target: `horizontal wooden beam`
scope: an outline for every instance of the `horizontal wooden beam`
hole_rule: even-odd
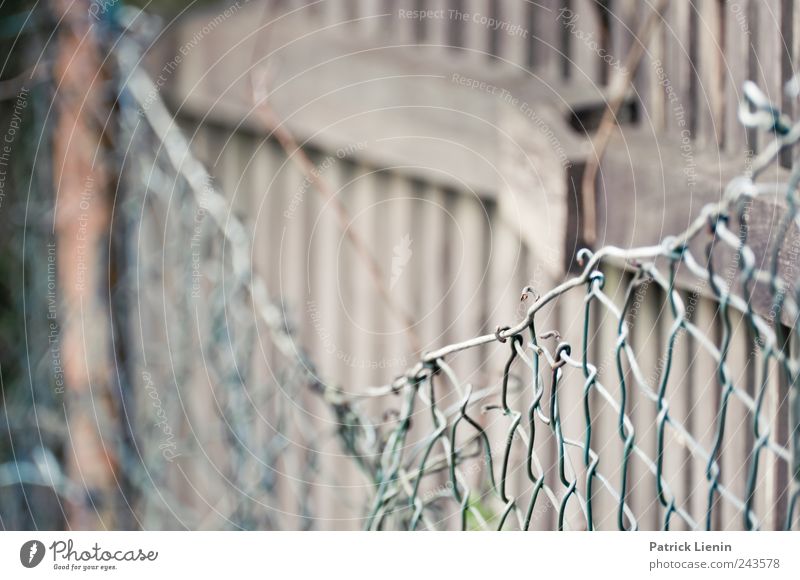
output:
[[[568,121],[577,112],[602,105],[604,96],[597,86],[575,82],[568,84],[518,68],[483,65],[454,52],[431,47],[401,45],[378,38],[347,35],[341,27],[317,29],[290,17],[268,26],[245,6],[213,30],[184,57],[180,51],[192,40],[188,31],[197,30],[199,24],[188,20],[177,33],[174,52],[182,57],[174,77],[165,82],[166,92],[179,115],[243,130],[263,132],[263,124],[253,115],[254,97],[264,98],[300,141],[329,153],[351,154],[358,162],[381,168],[390,168],[414,178],[460,190],[469,190],[493,198],[503,182],[497,173],[499,141],[508,137],[497,131],[501,108],[519,109],[519,121],[535,131],[545,122],[573,162],[584,154]],[[169,50],[163,50],[159,61],[170,63]]]
[[[555,275],[562,275],[569,255],[576,250],[575,171],[580,171],[588,150],[587,139],[571,125],[578,117],[603,106],[606,97],[597,85],[563,80],[499,62],[482,62],[455,50],[402,44],[382,38],[350,34],[346,27],[321,28],[289,16],[265,27],[259,11],[243,6],[196,44],[192,36],[202,22],[186,21],[176,30],[172,47],[151,60],[151,72],[158,79],[158,62],[171,63],[170,54],[181,54],[181,62],[163,86],[173,108],[183,119],[263,135],[269,133],[254,109],[263,98],[300,142],[331,155],[351,158],[358,163],[489,200],[499,201],[500,215],[538,253]],[[544,233],[548,242],[546,252],[542,243]]]
[[[748,159],[726,155],[712,149],[700,150],[693,141],[635,129],[624,129],[614,136],[603,158],[597,191],[598,225],[598,246],[609,245],[626,248],[656,245],[667,236],[678,235],[687,229],[707,204],[723,201],[726,185],[745,171]],[[770,270],[775,240],[786,212],[785,187],[789,172],[775,164],[760,176],[758,182],[768,187],[771,192],[747,201],[745,212],[747,216],[747,244],[754,253],[756,268]],[[778,261],[778,273],[790,283],[793,292],[795,279],[800,275],[800,233],[793,223],[785,235]],[[722,243],[715,243],[712,263],[714,271],[724,279],[731,290],[741,295],[740,273],[737,269],[739,257],[736,251]],[[761,316],[771,317],[773,295],[765,284],[756,284],[752,297],[752,305]],[[704,296],[713,296],[712,288],[680,268],[677,279],[680,287]],[[707,245],[715,237],[710,229],[690,244],[690,250],[703,265],[707,265]],[[740,231],[740,224],[734,220],[727,225],[737,236]],[[795,323],[784,312],[781,319],[788,325]]]

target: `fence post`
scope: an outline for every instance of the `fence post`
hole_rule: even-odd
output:
[[[67,514],[69,529],[113,529],[118,527],[115,496],[121,489],[117,474],[116,438],[110,435],[115,432],[118,419],[112,411],[113,356],[111,350],[109,310],[106,300],[109,296],[107,260],[111,180],[104,166],[104,127],[108,126],[111,105],[104,89],[107,79],[102,69],[101,49],[97,33],[98,21],[93,17],[88,0],[57,0],[52,6],[57,18],[62,18],[58,37],[58,55],[54,64],[55,84],[58,88],[53,97],[58,116],[53,141],[53,181],[56,198],[55,227],[60,305],[64,315],[61,329],[65,392],[65,410],[70,436],[67,446],[67,475],[82,490],[82,498],[69,506]]]

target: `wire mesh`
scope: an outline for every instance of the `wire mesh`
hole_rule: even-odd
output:
[[[379,476],[367,528],[381,528],[394,517],[401,527],[416,528],[441,495],[427,501],[419,496],[420,483],[442,469],[448,472],[446,499],[458,505],[462,530],[484,520],[479,502],[489,493],[503,506],[494,523],[501,530],[513,514],[520,529],[530,529],[532,516],[540,510],[556,512],[556,529],[564,529],[568,507],[574,503],[582,515],[582,529],[596,529],[595,507],[601,491],[616,500],[615,529],[638,530],[637,516],[628,501],[631,465],[637,461],[655,476],[651,496],[661,507],[663,530],[681,520],[689,529],[714,529],[714,513],[726,501],[740,514],[743,529],[760,529],[764,524],[752,509],[763,455],[771,454],[777,462],[785,462],[795,477],[781,527],[790,530],[795,523],[798,494],[796,464],[792,466],[791,444],[782,445],[770,434],[774,426],[764,415],[764,397],[773,373],[779,373],[796,398],[798,364],[787,348],[789,337],[796,332],[797,302],[796,285],[779,277],[780,253],[786,251],[787,233],[797,219],[797,171],[779,189],[785,196],[786,210],[768,251],[760,262],[748,242],[748,210],[753,199],[774,194],[775,186],[757,181],[782,151],[796,144],[800,129],[774,108],[754,84],[747,83],[739,116],[745,126],[774,134],[776,139],[755,159],[751,171],[728,184],[721,203],[708,205],[684,233],[666,238],[660,246],[626,249],[606,247],[594,252],[583,249],[578,256],[583,271],[535,300],[523,321],[490,334],[427,353],[416,367],[394,384],[407,400],[397,426],[381,452]],[[696,349],[712,357],[719,402],[711,446],[705,446],[670,410],[669,382],[675,345],[683,333],[690,336]],[[478,421],[472,387],[460,380],[447,361],[458,353],[496,340],[508,344],[508,356],[500,386],[500,404],[482,410],[500,413],[508,425],[505,437],[492,439]],[[639,364],[630,339],[630,310],[635,307],[638,287],[655,284],[667,298],[671,321],[662,356],[660,377],[654,382]],[[753,436],[744,494],[737,494],[719,478],[727,415],[734,399],[746,407]],[[665,479],[664,470],[666,432],[673,430],[683,446],[706,466],[694,488],[705,487],[705,513],[693,515]],[[734,331],[730,314],[739,311],[764,362],[754,397],[732,378],[729,349]],[[584,292],[583,337],[577,344],[561,340],[558,332],[537,333],[537,313],[569,292]],[[678,271],[701,282],[716,299],[723,330],[718,340],[707,335],[691,318],[677,282]],[[591,318],[608,314],[617,326],[614,341],[614,391],[598,377],[598,365],[591,353]],[[583,381],[583,427],[579,432],[565,430],[559,407],[562,386],[570,373],[578,373]],[[628,399],[636,389],[657,412],[655,454],[640,446]],[[617,416],[615,436],[622,448],[618,479],[601,474],[612,441],[599,439],[592,428],[603,405]],[[421,454],[405,442],[417,404],[430,411],[435,428],[425,438]],[[634,273],[620,305],[604,291],[604,269],[622,264]],[[526,447],[523,472],[530,485],[527,496],[509,493],[512,448],[518,438]],[[508,396],[511,373],[520,368],[533,398],[527,408],[513,407]],[[549,431],[555,438],[557,450],[556,479],[546,478],[550,465],[536,453],[536,440]],[[474,441],[484,456],[483,478],[468,477],[461,468]],[[723,247],[735,252],[735,276],[727,281],[714,266]],[[767,316],[757,313],[752,297],[756,287],[768,289],[771,305]],[[446,411],[439,403],[443,392],[453,388],[462,399],[459,407]],[[412,493],[405,493],[398,472],[402,465],[411,472]],[[567,449],[578,449],[585,475],[580,478]],[[458,443],[458,435],[466,429],[474,434],[468,443]],[[796,438],[798,416],[794,411],[792,432]],[[437,445],[441,450],[439,456],[431,456]],[[697,243],[705,255],[697,256]]]
[[[740,514],[743,529],[764,527],[753,507],[763,455],[791,465],[793,451],[770,435],[773,426],[763,410],[765,394],[775,372],[796,392],[798,364],[786,348],[797,316],[797,290],[779,275],[779,259],[791,226],[797,223],[797,172],[782,187],[787,207],[768,252],[758,258],[748,243],[750,201],[774,193],[774,186],[757,181],[783,151],[800,140],[800,128],[781,115],[753,84],[746,84],[740,116],[744,126],[774,134],[775,140],[753,162],[748,173],[728,184],[721,202],[706,206],[686,231],[655,246],[626,249],[610,247],[578,253],[582,272],[534,300],[523,320],[488,335],[427,352],[419,363],[388,387],[371,390],[367,398],[386,402],[377,406],[390,410],[399,395],[403,405],[385,421],[368,418],[364,406],[320,378],[309,355],[301,350],[286,323],[286,313],[268,299],[264,282],[250,270],[248,235],[189,148],[143,72],[132,65],[126,85],[138,111],[131,134],[143,123],[159,162],[143,174],[154,205],[177,204],[185,209],[184,227],[192,228],[198,207],[212,219],[204,235],[223,237],[219,290],[210,298],[212,324],[202,349],[218,383],[215,390],[222,417],[236,417],[227,423],[230,472],[226,478],[245,497],[270,501],[270,472],[281,452],[281,435],[274,437],[269,452],[256,461],[251,451],[260,447],[251,414],[268,402],[250,398],[248,364],[256,331],[251,313],[264,325],[288,366],[276,383],[294,399],[310,388],[333,410],[344,447],[374,485],[365,521],[366,529],[449,527],[453,508],[461,529],[492,527],[529,529],[537,514],[551,511],[555,528],[597,529],[596,505],[604,495],[613,499],[615,515],[609,526],[628,531],[640,527],[630,500],[630,473],[634,464],[653,474],[652,502],[660,506],[662,528],[669,529],[679,520],[689,529],[713,529],[715,512],[726,502]],[[705,445],[671,411],[669,386],[675,346],[683,335],[714,361],[714,379],[719,392],[711,446]],[[631,341],[630,314],[643,287],[654,285],[662,290],[671,319],[656,380],[645,375]],[[507,345],[508,357],[499,384],[499,404],[477,408],[490,394],[475,395],[473,386],[460,379],[448,361],[459,353],[496,341]],[[734,400],[746,408],[753,434],[743,495],[738,494],[719,478],[727,413]],[[734,310],[741,314],[763,363],[757,393],[748,393],[732,378],[729,356]],[[664,466],[668,439],[706,466],[693,483],[694,493],[705,494],[705,513],[693,513],[665,479]],[[556,330],[538,334],[537,314],[567,293],[583,293],[583,336],[580,342],[563,341]],[[677,284],[678,277],[699,281],[717,303],[723,331],[719,337],[710,337],[693,320]],[[608,316],[614,323],[613,372],[601,377],[592,355],[592,317]],[[582,381],[583,429],[568,431],[560,413],[561,389],[572,374]],[[629,403],[634,390],[655,410],[656,453],[641,445]],[[605,269],[623,267],[632,273],[621,304],[604,291]],[[616,432],[598,437],[595,427],[601,408],[616,415]],[[274,521],[254,521],[240,505],[229,516],[240,527],[275,526]],[[724,247],[734,253],[735,276],[721,276],[716,265]],[[510,393],[515,376],[522,376],[531,398],[525,408]],[[795,480],[783,520],[787,530],[795,524],[798,490]],[[485,427],[484,415],[497,413],[508,426],[503,435]],[[752,294],[767,291],[771,302],[768,316],[755,309]],[[605,457],[614,445],[621,446],[621,463],[610,476]],[[556,457],[542,456],[536,442],[546,435],[554,438]],[[306,444],[324,435],[308,421],[299,429]],[[314,518],[311,498],[299,501],[306,520]],[[422,432],[412,425],[422,413],[431,417]],[[514,447],[524,446],[524,459],[515,463]],[[580,521],[567,522],[569,509],[577,509]],[[455,393],[460,402],[446,406],[443,400]],[[521,472],[527,485],[514,485]],[[500,502],[496,514],[489,505]],[[286,425],[285,415],[274,424]]]

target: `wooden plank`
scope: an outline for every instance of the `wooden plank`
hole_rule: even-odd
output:
[[[257,452],[268,448],[273,435],[271,426],[274,422],[274,411],[273,398],[275,389],[269,373],[263,349],[267,330],[255,316],[250,322],[253,334],[249,353],[244,354],[237,363],[238,373],[242,380],[241,387],[232,392],[237,398],[237,411],[241,414],[235,418],[242,424],[234,424],[241,434],[242,448],[237,473],[239,485],[245,490],[236,499],[237,517],[241,518],[245,526],[260,529],[273,529],[276,523],[275,514],[271,508],[274,502],[268,482],[275,476],[271,466],[265,463],[263,456],[256,457]],[[246,135],[237,135],[238,149],[242,153],[238,192],[234,202],[243,207],[240,214],[248,217],[241,220],[247,229],[253,231],[252,239],[255,240],[256,207],[260,199],[256,167],[263,151],[257,141]],[[240,315],[251,316],[250,304],[244,304],[237,307],[231,314],[230,320],[241,320]]]
[[[279,28],[267,27],[261,31],[270,46],[284,47],[275,55],[276,65],[267,81],[271,106],[301,141],[309,139],[320,149],[332,151],[359,141],[370,141],[370,147],[356,153],[362,161],[377,167],[404,166],[403,172],[452,187],[469,186],[488,196],[496,189],[496,108],[507,105],[505,89],[518,106],[528,105],[520,120],[530,126],[537,121],[524,116],[529,108],[537,112],[546,103],[558,118],[604,102],[600,88],[583,82],[561,87],[554,86],[552,78],[521,76],[521,71],[474,65],[460,58],[456,67],[451,58],[435,58],[399,47],[390,48],[385,39],[344,38],[334,30],[305,35],[308,25],[288,21]],[[265,132],[262,119],[253,118],[250,69],[242,67],[252,58],[242,47],[225,45],[218,39],[209,45],[209,52],[222,54],[216,67],[225,71],[222,86],[211,85],[198,68],[193,78],[184,77],[176,98],[184,115],[248,131]],[[547,122],[560,141],[577,141],[562,117]],[[220,27],[242,26],[235,31],[237,39],[250,28],[245,9],[224,22]],[[397,139],[399,135],[418,135],[417,140]],[[430,171],[431,162],[444,171]],[[443,143],[459,144],[445,149]],[[196,58],[192,51],[186,60]]]
[[[800,493],[800,396],[796,384],[791,390],[789,397],[789,402],[791,409],[789,417],[789,426],[793,433],[790,449],[792,453],[791,477],[792,481],[789,486],[790,492],[794,494]],[[791,345],[791,351],[792,355],[795,360],[800,356],[800,345],[797,340],[793,339]],[[793,520],[788,522],[788,526],[785,527],[790,530],[794,530],[798,529],[798,513],[795,511]]]
[[[779,106],[783,112],[791,118],[796,118],[796,98],[792,97],[785,89],[786,85],[792,80],[796,73],[794,62],[795,48],[795,37],[797,33],[795,23],[795,17],[798,10],[794,3],[790,0],[782,0],[780,7],[780,32],[781,40],[780,49],[781,83],[783,89]],[[792,166],[794,151],[784,151],[780,158],[782,167],[788,168]]]
[[[782,101],[783,89],[781,63],[781,57],[783,40],[779,32],[781,28],[780,17],[780,2],[755,2],[754,6],[757,11],[757,19],[758,33],[755,43],[756,52],[754,65],[755,69],[750,71],[751,79],[757,83],[768,99],[779,106]],[[762,150],[775,138],[760,131],[758,138],[757,152]]]
[[[307,243],[302,262],[293,266],[303,274],[302,313],[298,310],[296,323],[304,328],[302,346],[314,355],[314,363],[324,384],[331,387],[335,385],[332,373],[335,369],[335,357],[331,356],[329,348],[331,344],[330,333],[339,323],[335,292],[331,292],[331,284],[335,279],[335,248],[329,242],[336,237],[335,226],[331,212],[326,211],[325,203],[313,186],[303,200],[304,227]],[[298,403],[297,413],[304,415],[304,421],[313,431],[306,454],[316,467],[310,491],[314,517],[314,529],[326,530],[339,529],[343,523],[344,514],[337,480],[344,472],[343,461],[337,461],[338,443],[333,436],[336,426],[327,403],[310,393],[303,393]],[[315,154],[311,159],[315,166],[321,167],[325,155]],[[325,179],[329,182],[330,176],[326,171]]]
[[[279,234],[280,253],[277,273],[279,277],[279,290],[278,299],[286,325],[293,331],[293,337],[299,348],[308,340],[310,332],[309,326],[303,323],[305,317],[307,241],[307,225],[308,199],[311,195],[304,177],[294,165],[285,165],[281,198],[281,213],[284,218]],[[304,517],[305,502],[312,492],[313,484],[305,467],[308,460],[308,449],[313,448],[313,444],[305,434],[306,407],[303,394],[285,388],[283,404],[288,418],[285,436],[290,441],[285,452],[285,481],[293,501],[289,522],[290,529],[306,529],[314,523]]]
[[[605,244],[625,248],[658,244],[664,237],[681,233],[690,225],[706,204],[720,202],[725,185],[743,171],[743,161],[739,157],[728,158],[711,152],[688,149],[686,143],[663,136],[657,138],[634,130],[626,131],[613,137],[602,164],[603,179],[598,190],[599,228],[599,247]],[[777,167],[761,180],[764,185],[775,184],[775,193],[766,193],[753,201],[748,209],[748,244],[754,252],[758,268],[767,268],[771,258],[770,248],[774,241],[780,216],[785,214],[780,186],[789,178],[785,171]],[[784,279],[794,280],[798,268],[795,247],[800,234],[793,225],[786,234],[784,246],[787,250],[781,254],[779,270]],[[753,293],[754,308],[763,315],[767,316],[772,303],[767,289],[758,285]],[[733,258],[733,250],[719,247],[719,254],[715,259],[717,270],[724,270]],[[703,235],[690,247],[696,256],[703,256],[708,237]],[[679,273],[678,282],[683,287],[693,287],[695,278]],[[735,221],[730,226],[734,232],[738,230]],[[787,316],[783,322],[791,323]]]
[[[692,337],[692,358],[690,362],[692,373],[691,377],[692,401],[690,414],[691,434],[703,451],[708,454],[713,448],[720,396],[720,387],[717,376],[717,365],[706,349],[702,348],[696,338]],[[708,460],[696,451],[693,455],[692,472],[694,476],[691,497],[691,512],[701,530],[707,527],[707,513],[710,482],[707,476]],[[701,300],[692,318],[692,322],[698,327],[699,331],[713,343],[718,345],[718,315],[717,306],[709,300]],[[719,529],[720,518],[719,495],[716,493],[710,529]]]
[[[406,282],[411,284],[412,310],[417,321],[415,328],[420,338],[423,352],[435,349],[453,340],[448,304],[452,299],[452,265],[449,259],[449,246],[454,217],[448,209],[448,193],[433,184],[417,184],[417,204],[412,225],[412,268],[404,267],[400,283]],[[417,441],[429,435],[434,428],[427,410],[414,417],[410,441]],[[475,462],[462,465],[462,471],[476,494],[475,484],[486,472],[482,472],[483,464]],[[422,497],[435,491],[448,490],[447,483],[448,474],[443,473],[428,478]],[[436,381],[436,393],[439,398],[453,388],[443,376]],[[443,525],[446,529],[459,529],[457,518],[449,518]],[[436,505],[449,506],[451,499],[447,498]],[[459,436],[458,443],[463,445],[464,439]]]
[[[450,232],[451,238],[448,259],[451,266],[450,279],[452,290],[446,304],[448,321],[451,331],[450,335],[456,341],[475,336],[483,326],[481,296],[481,288],[485,280],[487,265],[484,238],[484,233],[488,227],[487,218],[484,207],[476,196],[455,196],[450,198],[453,221]],[[480,349],[470,349],[456,354],[450,361],[463,383],[472,382],[476,384],[481,363]]]
[[[375,181],[376,190],[384,192],[384,197],[370,214],[378,230],[374,237],[378,240],[377,259],[383,269],[384,283],[388,289],[393,305],[400,312],[394,312],[383,302],[378,299],[381,321],[375,331],[382,333],[384,340],[375,360],[378,364],[378,384],[387,384],[404,372],[414,359],[417,331],[415,327],[419,314],[413,310],[413,297],[415,284],[420,283],[414,273],[419,271],[419,263],[426,248],[413,238],[413,228],[419,203],[412,183],[396,173],[388,173],[383,179]],[[412,320],[404,318],[407,313]]]
[[[564,436],[583,444],[585,440],[586,422],[583,402],[584,398],[585,379],[581,369],[565,368],[559,391],[559,408]],[[580,361],[583,341],[583,328],[585,305],[585,288],[577,288],[559,298],[557,324],[553,326],[561,333],[561,340],[571,344],[571,357]],[[579,494],[586,498],[586,475],[587,471],[582,450],[569,445],[567,449],[570,460],[571,472],[577,477]],[[574,530],[587,530],[586,516],[576,500],[572,499],[567,514],[568,528]],[[540,334],[552,329],[550,326],[537,315],[538,330]],[[539,286],[539,292],[544,292],[551,282],[549,278],[545,280],[537,280],[535,286]],[[590,363],[599,365],[606,361],[593,361]],[[553,449],[553,461],[555,461],[555,449]],[[598,489],[596,480],[593,489]],[[555,344],[548,340],[548,346]],[[594,439],[593,444],[599,441]]]
[[[689,24],[691,4],[684,2],[669,2],[665,10],[666,24],[662,25],[666,34],[663,69],[662,88],[666,102],[666,133],[679,136],[685,131],[690,131],[689,120],[691,106],[689,88],[693,72],[691,66],[689,51]],[[655,77],[661,76],[658,70],[653,70]]]
[[[460,21],[451,19],[447,0],[429,0],[425,6],[426,11],[431,9],[436,16],[425,21],[425,43],[434,45],[428,48],[446,58],[450,52],[451,44],[450,40],[451,34],[451,27],[462,26]]]
[[[720,453],[721,459],[721,483],[740,499],[745,499],[749,449],[748,437],[752,431],[752,418],[740,397],[731,394],[729,399],[723,443]],[[752,347],[748,339],[747,321],[740,315],[732,312],[731,319],[732,332],[728,358],[728,373],[735,388],[739,391],[746,393]],[[726,500],[721,504],[721,529],[738,530],[744,529],[743,518],[745,513]]]
[[[601,41],[600,26],[596,4],[590,0],[572,0],[571,5],[572,11],[569,22],[562,22],[568,32],[568,53],[571,64],[569,74],[572,79],[584,78],[590,82],[600,82],[602,74],[603,62],[598,53]]]
[[[618,429],[618,413],[594,390],[590,399],[593,429],[592,447],[600,458],[597,473],[603,476],[618,495],[621,490],[623,450],[624,445]],[[620,383],[616,365],[615,347],[618,334],[617,330],[618,320],[605,306],[594,301],[591,314],[590,356],[598,370],[597,380],[603,385],[613,399],[619,403],[620,399]],[[595,479],[593,486],[595,530],[619,530],[618,516],[619,502],[599,480]],[[620,303],[624,292],[622,273],[614,267],[606,267],[603,271],[605,275],[605,293],[616,303]],[[630,525],[626,518],[625,526]],[[628,388],[632,388],[629,381]]]
[[[347,7],[345,3],[340,2],[324,1],[321,5],[321,20],[323,25],[336,25],[348,20]]]
[[[356,7],[357,12],[356,16],[359,20],[355,23],[358,29],[356,34],[363,35],[372,35],[383,34],[388,28],[393,20],[381,2],[377,2],[373,0],[358,0]]]
[[[252,223],[250,211],[251,203],[250,198],[251,192],[246,189],[244,180],[245,175],[242,171],[242,167],[247,165],[250,157],[253,153],[252,136],[234,133],[229,136],[226,142],[222,144],[220,178],[225,185],[223,189],[228,198],[231,216],[241,221],[247,228],[252,228]]]
[[[725,27],[724,39],[725,59],[724,132],[725,151],[732,155],[745,155],[747,150],[745,145],[746,133],[738,118],[738,109],[742,96],[741,92],[744,81],[748,78],[748,62],[750,46],[751,26],[749,19],[748,0],[737,0],[725,4],[723,12]]]
[[[788,67],[785,67],[785,71],[793,76],[799,72],[796,63],[800,62],[800,9],[794,8],[792,15],[792,38],[793,42],[788,56]],[[795,167],[800,157],[800,151],[795,149],[792,154],[793,167]],[[796,105],[792,109],[793,116],[794,118],[800,109]],[[788,3],[792,5],[793,3]]]
[[[665,428],[664,441],[664,479],[675,500],[676,508],[691,511],[690,500],[693,486],[697,478],[701,476],[693,466],[692,457],[682,434],[675,428],[668,424]],[[690,359],[692,355],[690,351],[691,339],[687,331],[683,330],[677,336],[674,343],[669,378],[666,386],[665,397],[669,406],[669,415],[676,424],[691,428],[690,417],[692,402]],[[674,321],[670,313],[659,317],[659,330],[666,344]],[[688,531],[693,528],[680,517],[672,517],[670,524],[670,530]],[[691,294],[681,293],[684,308],[690,313],[694,310],[698,297]],[[666,361],[662,359],[662,368]]]
[[[792,431],[791,422],[791,391],[788,377],[782,368],[780,373],[777,377],[776,394],[776,405],[775,410],[776,418],[773,424],[773,431],[776,444],[785,449],[791,449],[795,435]],[[771,523],[773,529],[782,530],[788,511],[789,494],[791,489],[790,482],[793,475],[791,471],[793,461],[782,459],[776,462],[775,471],[775,492],[774,515]],[[788,356],[790,346],[789,342],[781,347],[784,353]]]
[[[781,529],[785,518],[785,493],[787,488],[786,463],[769,450],[763,450],[759,459],[759,476],[755,502],[761,529]],[[785,387],[782,383],[780,367],[773,358],[767,363],[762,358],[760,372],[764,371],[763,365],[767,364],[766,375],[766,383],[763,406],[763,420],[761,424],[761,434],[769,428],[769,439],[772,444],[785,446],[787,441],[780,427],[781,415],[788,411]],[[764,374],[758,376],[762,382]]]
[[[695,138],[699,145],[715,150],[722,141],[723,130],[723,105],[722,62],[723,56],[721,49],[722,22],[719,3],[707,2],[697,5],[697,26],[698,56],[696,65],[698,86],[693,104],[697,118]]]
[[[499,326],[510,325],[518,320],[517,307],[522,286],[518,285],[518,274],[521,269],[522,253],[518,232],[505,224],[496,216],[496,208],[491,207],[489,217],[491,225],[488,232],[490,254],[486,258],[488,285],[484,306],[485,327],[482,332],[490,332]],[[507,493],[517,501],[523,512],[527,507],[527,499],[522,492],[529,487],[524,461],[528,450],[517,432],[512,442],[507,483]],[[499,342],[487,346],[485,362],[481,371],[489,379],[482,382],[497,386],[491,404],[501,404],[496,399],[503,374],[504,367],[510,355],[510,341],[504,344]],[[494,411],[487,431],[491,441],[496,442],[495,452],[499,466],[502,462],[505,444],[508,439],[509,417],[501,417],[500,412]],[[517,361],[510,371],[509,405],[516,410],[528,409],[520,398],[521,384],[523,380],[528,384],[529,373],[523,363]],[[516,520],[512,517],[504,529],[513,529]],[[528,422],[524,418],[519,425],[523,426]]]
[[[416,9],[416,0],[395,0],[392,12],[392,16],[393,22],[392,26],[393,30],[393,38],[402,45],[406,45],[415,44],[420,41],[422,30],[419,20],[406,17],[403,15]]]
[[[522,68],[527,66],[528,43],[530,42],[530,32],[528,28],[528,10],[535,8],[525,0],[509,0],[502,3],[498,3],[499,13],[497,20],[497,29],[494,33],[498,40],[498,54],[504,61]]]
[[[486,28],[476,23],[472,20],[475,15],[489,15],[491,11],[491,4],[489,0],[464,0],[463,3],[464,8],[461,16],[464,28],[464,44],[470,59],[477,62],[485,61],[491,52],[492,46],[489,33]]]
[[[446,235],[447,239],[446,261],[448,269],[447,282],[450,286],[444,301],[446,340],[452,342],[480,334],[484,321],[483,287],[487,270],[487,251],[486,236],[489,226],[483,205],[475,196],[463,195],[449,195],[447,201],[447,210],[452,216]],[[464,390],[470,383],[476,392],[482,385],[482,366],[486,358],[486,348],[472,348],[452,355],[447,361],[456,373]],[[472,413],[473,418],[481,423],[485,429],[491,429],[493,425],[506,425],[506,419],[498,412],[480,413],[481,406],[476,406]],[[453,405],[459,402],[459,393],[449,384],[444,388],[439,388],[440,405]],[[494,453],[501,453],[498,441],[494,439],[492,444]],[[495,456],[495,477],[499,476],[499,457]],[[489,494],[485,503],[499,509]],[[475,481],[482,474],[479,470],[475,475]],[[495,396],[485,402],[496,402]]]
[[[372,385],[375,376],[368,363],[373,353],[373,337],[370,333],[374,320],[373,306],[376,300],[376,294],[368,272],[360,259],[346,240],[341,240],[342,252],[347,269],[342,271],[340,279],[350,286],[351,302],[347,312],[349,320],[347,337],[343,337],[343,347],[350,369],[349,379],[353,385]],[[372,224],[369,218],[370,208],[374,202],[373,181],[368,177],[369,169],[357,165],[343,196],[354,221],[350,226],[362,239],[372,239]]]
[[[452,288],[451,269],[452,265],[447,258],[448,235],[453,217],[448,211],[446,192],[432,185],[423,185],[420,191],[419,227],[415,229],[414,234],[420,248],[427,248],[420,257],[419,274],[414,299],[423,351],[433,350],[447,343],[447,329],[450,323],[445,314],[445,305]]]
[[[531,8],[532,38],[529,60],[531,67],[539,73],[544,74],[552,78],[561,78],[565,67],[565,56],[563,27],[559,19],[565,4],[563,0],[541,0],[536,8]]]
[[[634,292],[627,319],[631,325],[631,341],[637,356],[637,362],[648,384],[639,385],[633,377],[629,376],[630,409],[628,413],[636,429],[635,442],[652,461],[657,457],[657,442],[658,408],[648,393],[657,394],[663,372],[663,355],[667,337],[659,331],[659,321],[665,314],[662,294],[653,283],[639,286]],[[631,503],[642,530],[657,530],[661,528],[663,515],[656,495],[657,483],[654,474],[639,458],[632,458],[629,476]]]
[[[660,22],[653,35],[647,41],[646,50],[634,80],[634,85],[637,89],[641,100],[641,109],[639,121],[657,132],[664,132],[668,111],[667,94],[662,88],[662,82],[657,73],[656,63],[663,63],[666,55],[664,24]],[[641,19],[648,19],[652,8],[646,10],[642,9]]]
[[[523,239],[544,271],[550,275],[560,275],[575,250],[572,246],[569,226],[571,217],[569,201],[569,178],[572,161],[581,147],[572,140],[562,139],[557,131],[556,116],[547,113],[547,107],[539,106],[535,110],[509,104],[501,110],[500,125],[504,133],[499,146],[501,152],[499,169],[502,180],[499,199],[499,208],[501,217],[516,230],[522,232]],[[534,122],[533,130],[525,126],[520,118],[528,115]]]

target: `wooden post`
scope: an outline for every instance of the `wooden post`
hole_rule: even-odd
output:
[[[110,395],[113,363],[107,302],[108,292],[107,256],[110,207],[108,198],[109,176],[102,166],[103,128],[111,106],[101,87],[106,80],[103,74],[95,21],[90,14],[88,0],[55,0],[52,6],[63,24],[59,27],[58,50],[54,69],[56,92],[54,98],[57,114],[53,146],[54,185],[56,197],[55,229],[60,303],[63,314],[62,341],[65,382],[65,408],[70,438],[67,444],[66,470],[72,482],[85,492],[83,501],[69,505],[67,526],[72,529],[114,529],[117,522],[113,498],[119,487],[116,474],[115,438],[109,436],[115,426]]]

